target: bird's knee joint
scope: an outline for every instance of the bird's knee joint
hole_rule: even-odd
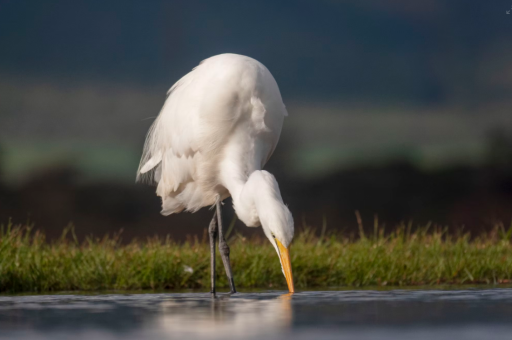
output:
[[[208,231],[210,234],[211,235],[217,234],[217,227],[216,223],[211,222],[209,226]]]
[[[219,248],[220,252],[223,252],[221,253],[227,256],[229,256],[230,252],[230,248],[229,247],[226,243],[221,243],[223,244],[219,244]]]

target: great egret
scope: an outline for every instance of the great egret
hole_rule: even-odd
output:
[[[277,83],[266,67],[252,58],[234,54],[221,54],[204,60],[190,72],[173,85],[167,94],[167,98],[160,113],[148,132],[137,176],[138,180],[157,184],[156,194],[162,198],[162,215],[168,215],[186,210],[194,212],[203,207],[216,205],[216,210],[209,226],[211,261],[211,293],[215,297],[215,240],[219,236],[219,249],[230,284],[231,293],[236,293],[229,257],[229,248],[225,240],[222,226],[221,201],[230,196],[239,219],[249,227],[262,226],[264,233],[277,251],[290,293],[294,291],[289,249],[294,233],[294,225],[291,213],[283,202],[277,182],[273,175],[262,169],[277,145],[286,111]]]

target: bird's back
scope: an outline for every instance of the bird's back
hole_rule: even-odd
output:
[[[159,115],[153,124],[148,134],[138,173],[138,179],[157,184],[157,193],[162,199],[162,213],[166,215],[182,211],[184,209],[194,211],[214,203],[218,194],[222,198],[228,197],[229,193],[223,184],[221,176],[221,164],[232,163],[239,176],[248,176],[252,171],[260,169],[269,158],[277,143],[286,111],[276,82],[265,66],[251,58],[233,54],[222,54],[205,60],[193,70],[182,78],[169,90],[167,99]]]

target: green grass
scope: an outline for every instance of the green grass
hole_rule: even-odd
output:
[[[376,230],[372,235],[353,238],[341,235],[315,236],[312,231],[301,232],[296,236],[291,248],[292,262],[296,288],[336,286],[399,285],[421,285],[483,283],[492,284],[509,283],[512,278],[512,228],[507,231],[500,225],[493,232],[474,238],[467,235],[451,236],[440,230],[428,231],[428,226],[411,233],[406,226],[398,226],[394,232],[384,235],[383,230]],[[42,234],[23,227],[6,226],[1,229],[0,236],[0,292],[33,292],[75,290],[112,290],[173,289],[192,288],[209,289],[209,247],[205,241],[194,241],[178,244],[169,239],[154,238],[122,245],[117,237],[106,237],[102,239],[88,239],[82,243],[77,242],[70,231],[57,241],[47,242]],[[276,253],[267,240],[246,239],[238,234],[230,238],[232,263],[237,287],[285,288],[285,282]],[[227,287],[221,260],[217,261],[218,287]],[[186,270],[187,266],[193,269],[192,273]]]

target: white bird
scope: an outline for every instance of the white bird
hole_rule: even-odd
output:
[[[168,215],[186,210],[194,212],[203,207],[216,205],[216,210],[209,227],[211,258],[211,293],[215,297],[215,239],[219,236],[219,249],[230,284],[232,294],[236,292],[229,259],[229,248],[224,238],[221,214],[221,201],[230,196],[239,219],[249,227],[261,226],[265,234],[277,251],[290,293],[294,291],[289,249],[294,233],[294,225],[291,213],[283,202],[275,176],[262,169],[269,159],[278,142],[284,118],[287,114],[277,83],[267,68],[255,59],[235,54],[222,54],[205,59],[189,73],[176,82],[167,93],[167,98],[161,111],[148,132],[136,180],[157,184],[156,194],[162,198],[162,215]]]

